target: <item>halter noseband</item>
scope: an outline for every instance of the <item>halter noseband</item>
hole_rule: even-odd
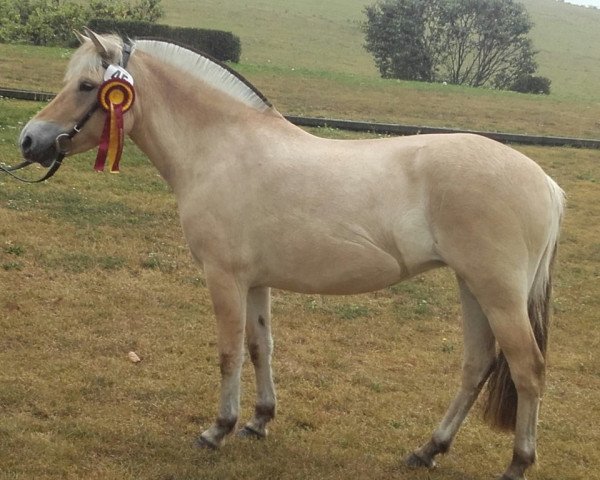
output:
[[[25,183],[39,183],[48,179],[54,175],[60,167],[64,158],[69,152],[72,138],[82,130],[88,121],[100,106],[97,99],[90,108],[73,127],[69,132],[59,134],[55,139],[54,144],[58,155],[53,161],[50,167],[42,178],[35,180],[30,180],[20,177],[12,172],[23,168],[35,162],[29,160],[25,160],[17,165],[12,167],[4,167],[0,165],[0,172],[6,173],[18,180]],[[126,68],[133,49],[128,40],[123,43],[122,60],[119,65],[124,68]],[[109,66],[108,62],[102,59],[102,67],[106,70]]]

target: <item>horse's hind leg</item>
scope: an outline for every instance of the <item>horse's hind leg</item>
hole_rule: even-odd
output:
[[[536,434],[539,405],[545,379],[545,363],[543,355],[538,346],[530,323],[525,301],[523,306],[512,309],[494,309],[488,312],[491,327],[510,369],[503,378],[500,374],[490,386],[491,396],[496,396],[499,409],[496,422],[499,427],[512,428],[514,419],[515,438],[512,460],[501,480],[523,480],[526,469],[536,461]],[[508,389],[516,389],[517,403],[505,394]],[[516,406],[516,420],[513,412]]]
[[[459,283],[463,313],[464,354],[461,386],[440,424],[434,432],[430,440],[406,458],[406,462],[409,466],[416,467],[423,466],[432,468],[435,464],[434,457],[448,450],[457,432],[481,390],[494,364],[495,352],[495,340],[487,319],[478,302],[464,282],[459,278]]]
[[[242,436],[250,436],[262,438],[267,435],[267,423],[275,417],[276,400],[271,367],[271,357],[273,345],[271,334],[270,288],[256,288],[249,291],[247,302],[246,327],[246,337],[249,354],[254,367],[256,379],[257,397],[254,416],[238,434]]]

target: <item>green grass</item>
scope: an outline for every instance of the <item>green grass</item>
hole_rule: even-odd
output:
[[[600,97],[596,80],[600,75],[600,50],[593,46],[600,44],[600,30],[598,26],[600,19],[600,9],[590,9],[550,0],[525,0],[524,3],[528,9],[535,24],[532,33],[534,45],[539,52],[537,58],[540,74],[549,77],[552,81],[554,94],[569,100],[581,100],[586,98],[597,107]]]
[[[120,175],[98,174],[92,171],[93,152],[69,159],[52,181],[30,187],[0,176],[0,479],[150,479],[154,480],[221,479],[487,479],[499,474],[511,458],[512,436],[489,431],[476,408],[437,470],[413,472],[403,466],[400,458],[429,436],[458,386],[461,360],[461,325],[457,294],[451,272],[439,270],[373,294],[342,298],[274,292],[275,378],[280,403],[278,416],[265,443],[231,439],[220,452],[196,450],[192,440],[215,418],[219,379],[214,320],[203,276],[190,258],[179,224],[173,196],[142,154],[128,143]],[[564,41],[555,40],[547,54],[567,73],[562,87],[549,97],[380,80],[356,44],[357,2],[296,2],[254,2],[168,2],[168,18],[177,22],[239,30],[246,50],[239,69],[268,95],[283,112],[413,123],[598,137],[598,94],[575,62],[586,50],[562,54]],[[539,465],[528,475],[529,480],[599,479],[600,411],[597,400],[600,389],[600,331],[597,327],[600,292],[599,193],[600,165],[598,151],[563,148],[518,147],[537,162],[567,190],[568,206],[557,267],[547,386],[539,428]],[[0,81],[49,90],[59,89],[65,61],[63,50],[0,45]],[[43,104],[0,99],[0,162],[14,163],[20,159],[15,144],[19,129]],[[528,0],[554,24],[561,16],[570,22],[581,18],[581,10],[557,3]],[[246,365],[243,374],[243,420],[252,413],[254,392],[252,369]],[[316,128],[317,135],[353,139],[356,134]],[[595,35],[584,21],[568,35]],[[126,360],[131,349],[143,359],[138,365]],[[348,38],[343,37],[337,24],[346,22]],[[586,49],[592,60],[598,51]]]
[[[296,3],[285,0],[262,0],[242,3],[238,0],[210,0],[199,2],[191,0],[165,0],[166,16],[163,21],[174,25],[223,29],[235,32],[242,39],[242,63],[325,70],[374,76],[376,72],[375,66],[368,55],[362,48],[363,41],[359,23],[363,19],[362,8],[367,2],[360,0],[304,0]]]

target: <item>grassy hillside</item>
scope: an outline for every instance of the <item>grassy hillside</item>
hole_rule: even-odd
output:
[[[167,12],[164,22],[185,26],[202,26],[233,31],[242,38],[242,63],[269,64],[285,67],[350,73],[360,75],[377,75],[376,68],[362,47],[363,40],[359,25],[363,18],[362,11],[365,0],[306,0],[295,2],[287,0],[261,0],[250,2],[239,0],[162,0]]]
[[[600,90],[597,85],[600,77],[600,10],[586,8],[552,0],[523,0],[535,23],[532,36],[539,53],[537,59],[540,66],[540,73],[552,79],[554,92],[559,95],[569,99],[588,99],[591,108],[598,107],[600,100]],[[598,128],[600,133],[600,122]]]
[[[284,0],[263,0],[252,2],[237,0],[163,0],[167,13],[165,21],[172,24],[232,30],[242,38],[243,50],[242,62],[262,65],[271,63],[283,67],[342,72],[350,74],[376,76],[377,72],[370,56],[362,47],[363,39],[359,24],[364,18],[362,11],[368,0],[307,0],[299,2]],[[600,76],[600,10],[587,9],[551,0],[523,0],[535,24],[532,37],[539,54],[540,73],[552,79],[555,95],[600,102],[600,91],[597,87],[597,80]]]

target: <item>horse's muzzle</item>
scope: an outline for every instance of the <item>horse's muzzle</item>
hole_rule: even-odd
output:
[[[65,132],[63,128],[51,122],[31,120],[23,129],[20,136],[19,142],[23,158],[29,161],[38,163],[45,167],[49,167],[57,157],[59,153],[57,145],[57,138],[64,136]]]

